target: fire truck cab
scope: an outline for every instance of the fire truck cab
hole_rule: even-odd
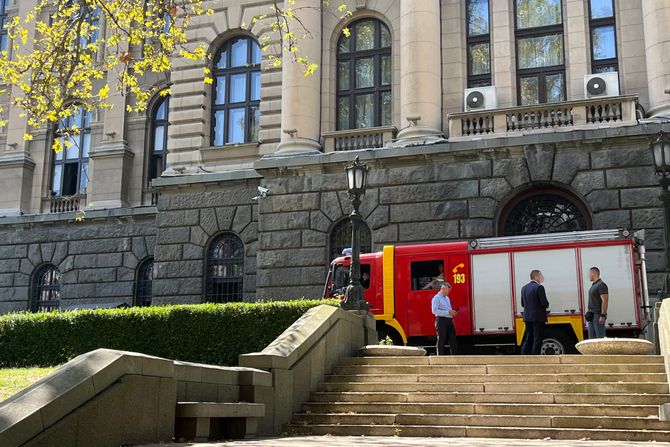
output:
[[[451,302],[459,311],[454,320],[457,335],[466,352],[506,351],[517,352],[521,344],[525,330],[520,301],[520,289],[530,281],[529,272],[534,269],[542,270],[545,278],[544,284],[550,305],[542,352],[546,354],[573,353],[575,343],[584,339],[586,328],[585,315],[590,285],[589,268],[596,265],[609,288],[609,303],[607,327],[608,336],[638,337],[648,317],[649,301],[647,292],[643,233],[632,235],[626,230],[599,230],[591,231],[480,239],[467,241],[414,245],[385,246],[381,252],[360,255],[365,297],[376,320],[380,339],[390,337],[395,343],[425,346],[433,345],[436,337],[435,319],[431,312],[431,301],[442,279],[452,283]],[[349,281],[350,257],[340,257],[331,262],[326,282],[324,297],[339,297]]]

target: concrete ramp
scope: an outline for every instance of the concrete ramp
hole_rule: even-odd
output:
[[[76,446],[117,447],[121,445],[172,441],[175,430],[175,411],[178,401],[231,402],[253,402],[258,395],[268,395],[272,385],[272,378],[269,373],[251,368],[222,367],[181,362],[135,353],[103,349],[99,349],[77,357],[46,377],[0,404],[0,447],[63,447]]]

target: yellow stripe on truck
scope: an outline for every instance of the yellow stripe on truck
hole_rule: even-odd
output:
[[[384,321],[389,326],[396,330],[402,338],[404,344],[407,344],[407,337],[401,325],[395,318],[395,271],[394,246],[384,246],[383,251],[382,265],[383,271],[383,282],[382,286],[383,298],[383,313],[374,316],[376,320]]]
[[[550,315],[548,318],[547,325],[555,325],[557,324],[570,325],[578,341],[578,342],[584,340],[583,327],[582,315],[571,316],[573,315],[560,315],[554,316]],[[525,330],[525,324],[522,318],[516,316],[516,336],[517,346],[521,346]]]
[[[390,245],[391,246],[384,246],[383,251],[383,313],[380,319],[386,320],[393,319],[395,313],[394,290],[395,277],[394,264],[394,246]]]

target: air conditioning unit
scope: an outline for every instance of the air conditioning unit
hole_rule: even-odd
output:
[[[584,80],[584,93],[586,98],[595,98],[613,96],[619,96],[619,81],[618,72],[606,72],[602,73],[585,75]]]
[[[483,87],[469,88],[464,90],[464,103],[465,111],[477,111],[497,108],[497,99],[495,86],[487,86]]]

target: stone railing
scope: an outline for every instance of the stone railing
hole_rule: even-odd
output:
[[[103,447],[125,445],[139,445],[171,442],[175,436],[176,410],[178,402],[263,403],[273,398],[272,376],[268,372],[247,368],[206,365],[170,360],[137,353],[103,349],[99,349],[79,356],[24,390],[0,403],[0,447],[44,447],[81,445]],[[272,417],[267,417],[267,433],[272,427]]]
[[[148,188],[143,191],[142,205],[157,206],[160,193],[156,189]]]
[[[384,127],[377,127],[327,132],[322,134],[324,151],[327,152],[356,150],[361,149],[381,148],[385,146],[385,143],[395,138],[397,134],[397,129],[392,126],[386,126]]]
[[[46,197],[42,199],[42,206],[43,212],[50,213],[57,213],[76,212],[85,207],[86,203],[86,195],[82,194],[70,196],[60,196]]]
[[[508,135],[517,135],[545,131],[553,131],[625,126],[637,123],[636,110],[637,96],[619,96],[612,97],[527,106],[450,114],[448,118],[449,124],[449,138],[498,137]]]
[[[273,374],[274,399],[256,400],[265,403],[266,408],[272,408],[272,432],[268,433],[266,424],[270,424],[266,417],[262,422],[259,433],[266,434],[281,434],[284,425],[290,421],[294,413],[299,411],[303,403],[308,401],[311,393],[315,391],[318,383],[324,379],[325,374],[329,374],[341,358],[356,355],[359,349],[365,345],[378,343],[375,319],[367,312],[344,311],[340,308],[326,305],[321,305],[308,311],[261,352],[240,355],[239,366],[266,370]]]

